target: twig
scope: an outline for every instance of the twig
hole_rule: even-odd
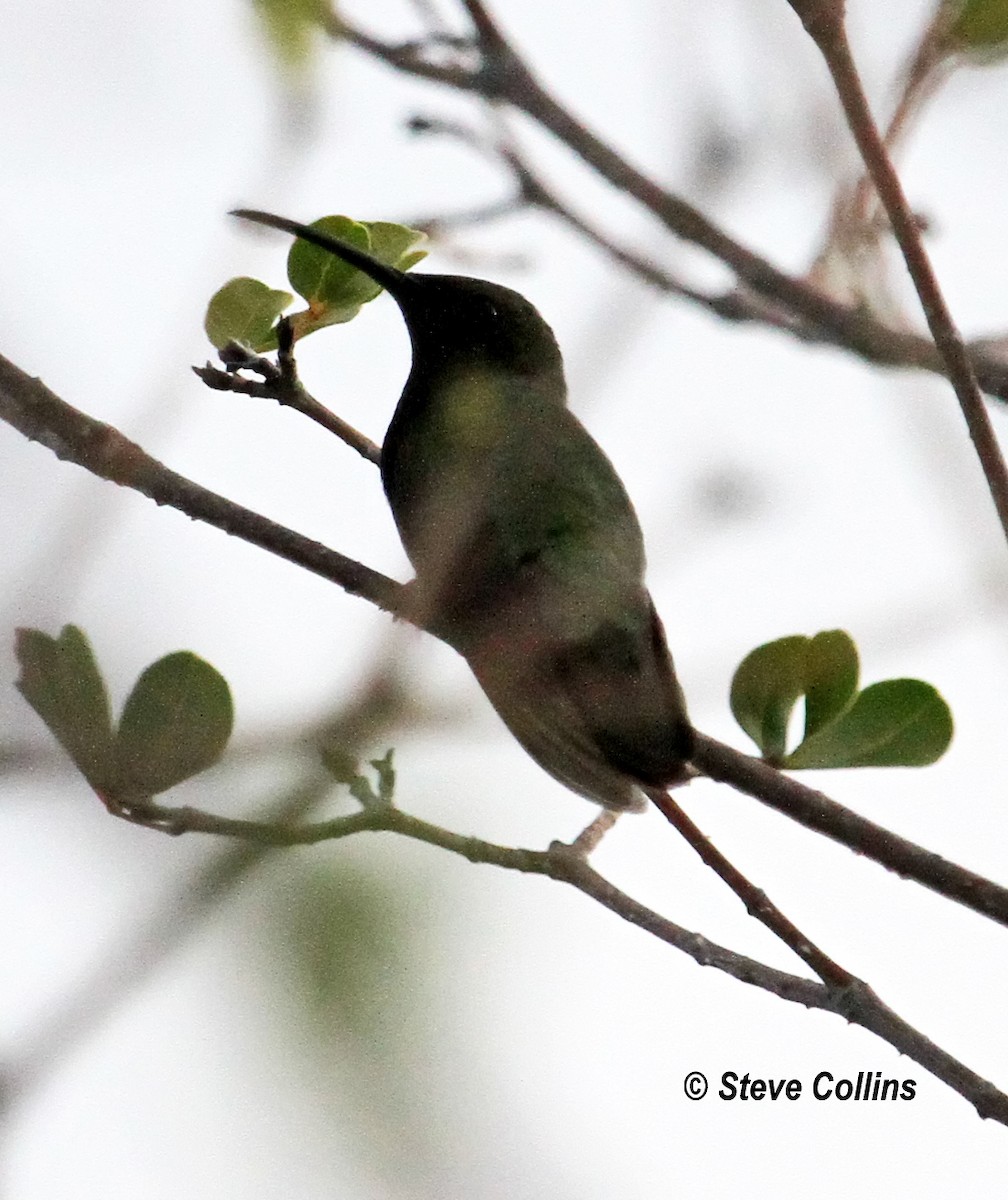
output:
[[[822,54],[831,75],[850,128],[894,232],[921,303],[934,342],[946,364],[947,372],[960,404],[1005,535],[1008,540],[1008,468],[1001,453],[965,344],[951,316],[922,240],[918,226],[868,104],[846,34],[843,5],[839,0],[789,0]]]
[[[819,336],[814,326],[803,325],[783,308],[770,304],[759,296],[736,289],[722,293],[707,293],[686,284],[651,260],[617,243],[598,227],[591,224],[550,188],[513,143],[498,140],[489,144],[473,130],[458,122],[427,118],[412,118],[408,125],[414,132],[452,137],[504,164],[514,180],[517,191],[510,199],[472,211],[420,223],[420,227],[474,223],[509,215],[525,207],[537,208],[557,218],[640,279],[664,293],[686,299],[724,319],[737,322],[752,322],[788,329],[812,341]]]
[[[176,809],[154,804],[135,809],[130,819],[170,834],[194,832],[241,838],[258,846],[304,845],[341,839],[364,832],[391,832],[459,855],[474,863],[482,863],[524,873],[538,874],[573,886],[619,916],[691,957],[699,965],[712,967],[736,979],[803,1006],[831,1012],[878,1035],[967,1099],[981,1116],[1008,1125],[1008,1096],[928,1039],[881,1002],[870,986],[825,959],[821,964],[832,977],[829,987],[792,975],[724,947],[659,915],[615,887],[592,867],[577,845],[554,844],[546,851],[512,848],[455,833],[387,805],[370,806],[359,812],[328,821],[296,824],[238,821],[187,808]]]
[[[45,446],[62,460],[76,463],[99,477],[141,493],[161,505],[166,505],[255,545],[335,583],[352,594],[366,597],[384,611],[400,615],[401,585],[366,566],[204,488],[166,467],[113,427],[88,416],[61,400],[39,380],[29,376],[0,354],[0,417],[29,439]]]
[[[228,369],[222,370],[210,364],[192,369],[205,385],[213,389],[271,399],[308,417],[343,441],[368,461],[378,465],[380,458],[380,447],[324,406],[306,390],[298,377],[295,360],[288,346],[281,345],[277,364],[236,342],[230,342],[219,352]],[[251,370],[260,376],[260,380],[251,380],[235,373],[241,370]],[[290,331],[290,323],[282,319],[278,329]]]
[[[925,102],[934,95],[943,79],[947,79],[950,72],[940,50],[953,7],[946,4],[939,4],[931,20],[924,30],[908,63],[901,92],[886,126],[883,141],[890,157],[907,134],[913,119],[917,117]],[[870,174],[864,173],[858,181],[851,201],[852,219],[864,223],[870,220],[870,211],[875,194]]]
[[[416,43],[393,44],[371,35],[343,19],[332,16],[324,24],[332,37],[345,41],[397,71],[492,100],[508,102],[554,134],[569,149],[617,189],[636,199],[676,236],[700,246],[731,268],[754,292],[771,302],[770,313],[783,306],[794,322],[775,319],[768,322],[804,340],[838,345],[873,364],[918,369],[945,375],[948,367],[932,340],[910,332],[892,328],[872,315],[864,306],[835,300],[806,280],[791,276],[737,241],[682,198],[648,178],[580,122],[543,89],[511,46],[506,44],[507,68],[493,74],[460,62],[432,62]],[[979,343],[971,354],[978,381],[987,393],[1008,401],[1008,358],[985,351]],[[732,297],[720,315],[735,319],[767,320],[767,310],[747,309],[744,298]],[[503,52],[498,45],[494,52],[499,59]]]
[[[203,488],[159,463],[115,429],[78,411],[0,355],[0,418],[57,455],[113,482],[133,488],[158,502],[223,530],[325,578],[386,611],[408,620],[409,612],[403,601],[403,586],[368,567]],[[692,764],[712,779],[723,782],[913,881],[1000,923],[1008,925],[1008,890],[901,838],[765,764],[699,733]]]
[[[855,977],[828,957],[785,916],[761,889],[752,884],[706,837],[667,792],[649,790],[648,794],[658,809],[702,859],[729,887],[743,903],[750,915],[762,923],[781,940],[818,975],[829,988],[842,990],[856,982]]]
[[[697,733],[692,764],[709,778],[724,783],[881,865],[1001,924],[1008,925],[1008,888],[1001,886],[903,838],[848,809],[783,772],[701,733]]]
[[[585,846],[577,839],[571,844],[555,843],[546,851],[509,847],[453,832],[402,811],[391,804],[373,804],[347,815],[321,821],[302,821],[293,813],[288,819],[246,820],[225,817],[188,807],[176,807],[146,802],[115,810],[115,815],[129,822],[171,836],[199,834],[230,838],[262,848],[287,848],[336,841],[365,832],[391,832],[454,853],[472,862],[573,883],[582,891],[586,882],[609,895],[605,906],[691,956],[701,965],[710,966],[790,1000],[814,1007],[834,1007],[824,1002],[824,990],[807,980],[770,967],[718,945],[659,916],[618,891],[588,866]]]

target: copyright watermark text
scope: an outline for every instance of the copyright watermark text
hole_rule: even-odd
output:
[[[724,1071],[716,1094],[719,1099],[727,1101],[795,1101],[809,1097],[819,1101],[866,1101],[870,1102],[911,1101],[916,1097],[917,1081],[911,1078],[884,1077],[881,1071],[860,1071],[853,1077],[822,1070],[809,1080],[794,1078],[768,1078],[752,1077],[748,1072]],[[692,1071],[684,1079],[684,1094],[691,1100],[702,1100],[709,1091],[708,1080],[702,1072]]]

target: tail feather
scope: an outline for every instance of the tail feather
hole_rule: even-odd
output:
[[[692,750],[692,733],[659,618],[645,592],[646,608],[636,637],[623,626],[602,625],[590,639],[558,649],[526,643],[527,654],[523,659],[511,653],[493,655],[490,640],[483,641],[480,653],[467,656],[481,686],[505,724],[528,753],[553,777],[580,795],[614,810],[638,810],[645,806],[642,789],[682,784],[691,776],[686,764]]]

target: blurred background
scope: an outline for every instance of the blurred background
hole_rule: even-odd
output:
[[[14,689],[14,627],[86,629],[119,706],[144,665],[180,647],[196,650],[230,679],[237,710],[235,741],[221,765],[166,798],[237,817],[284,805],[317,814],[350,810],[318,765],[319,737],[373,758],[395,747],[400,806],[456,831],[536,849],[575,836],[595,812],[522,755],[454,653],[292,566],[84,473],[0,428],[0,517],[5,551],[0,599],[0,1052],[17,1084],[2,1114],[2,1186],[10,1197],[506,1197],[717,1196],[748,1187],[786,1197],[859,1188],[935,1197],[1004,1177],[1005,1136],[936,1080],[866,1033],[706,971],[562,885],[479,866],[387,834],[268,854],[194,835],[172,840],[110,819]],[[453,138],[410,134],[414,115],[493,128],[477,101],[399,75],[354,49],[311,38],[298,65],[283,62],[261,10],[240,0],[87,6],[13,0],[0,39],[2,352],[77,407],[116,426],[182,474],[403,580],[409,573],[373,468],[311,423],[268,402],[208,391],[188,368],[212,356],[201,325],[207,299],[226,278],[246,273],[283,286],[286,245],[225,217],[239,203],[311,220],[325,212],[425,224],[506,200],[512,185],[501,165]],[[727,708],[730,675],[747,650],[774,637],[844,627],[859,644],[865,681],[915,675],[941,688],[958,723],[951,752],[931,769],[807,775],[841,802],[978,872],[1005,879],[1004,703],[1008,642],[1005,549],[951,389],[935,376],[881,370],[761,327],[727,325],[634,279],[557,220],[528,210],[478,224],[443,222],[426,267],[494,278],[526,293],[554,328],[566,359],[572,406],[613,459],[637,506],[649,548],[649,581],[698,727],[748,749]],[[837,189],[857,178],[857,164],[820,59],[784,0],[603,0],[497,1],[492,9],[549,88],[621,151],[786,270],[803,273],[822,250]],[[902,1016],[999,1086],[1008,1084],[1004,931],[704,780],[683,796],[701,828],[826,951],[865,980]],[[968,337],[1005,331],[1003,204],[1008,70],[970,65],[953,74],[901,145],[900,166],[953,312]],[[792,972],[796,964],[653,813],[620,821],[592,861],[621,888],[683,925]],[[408,343],[395,306],[381,298],[352,323],[309,339],[298,352],[303,380],[319,400],[380,441],[408,370]],[[699,287],[727,287],[728,273],[670,238],[528,122],[508,119],[516,143],[583,215]],[[686,1100],[682,1078],[691,1070],[796,1078],[874,1071],[919,1081],[912,1104],[752,1103]],[[852,38],[876,111],[891,113],[932,4],[849,2]],[[919,315],[889,251],[853,282],[826,262],[823,279],[916,326]],[[420,35],[426,4],[346,2],[345,15],[393,42]],[[466,30],[451,0],[436,9],[455,32]]]

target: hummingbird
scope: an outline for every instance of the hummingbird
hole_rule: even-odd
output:
[[[380,460],[382,485],[415,578],[407,587],[409,619],[431,630],[463,655],[491,704],[518,742],[545,771],[574,792],[611,810],[640,810],[647,793],[686,781],[694,736],[659,616],[644,583],[645,557],[642,532],[632,503],[610,460],[568,407],[562,357],[552,330],[528,299],[503,285],[465,276],[399,271],[351,244],[295,221],[255,210],[236,210],[234,215],[290,233],[322,248],[366,274],[392,297],[401,311],[412,345],[412,366],[385,437]]]

